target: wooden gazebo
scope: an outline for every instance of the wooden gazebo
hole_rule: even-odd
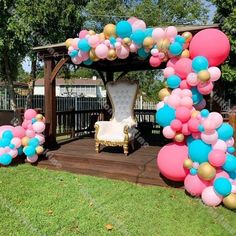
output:
[[[72,63],[66,49],[65,43],[58,43],[60,44],[55,44],[36,47],[32,49],[37,53],[39,58],[44,61],[44,73],[45,95],[45,104],[46,130],[46,142],[48,146],[52,147],[56,146],[56,97],[55,93],[56,77],[61,68],[67,63]],[[114,77],[114,72],[121,72],[120,77],[130,71],[147,70],[153,70],[154,68],[150,66],[148,59],[146,60],[140,60],[136,55],[131,55],[130,57],[124,60],[116,59],[115,61],[101,60],[92,64],[88,66],[83,64],[83,63],[78,66],[80,67],[84,67],[96,70],[99,74],[103,81],[104,85],[109,81],[113,81]],[[196,26],[180,26],[176,27],[179,33],[187,31],[191,32],[192,34],[196,34],[198,31],[209,28],[218,28],[217,23],[212,25]],[[157,69],[162,69],[166,67],[164,63]]]

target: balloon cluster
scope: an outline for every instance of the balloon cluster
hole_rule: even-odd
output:
[[[166,87],[159,92],[159,97],[162,101],[157,106],[156,120],[163,127],[163,135],[167,138],[175,141],[163,147],[159,153],[157,159],[158,166],[162,174],[169,179],[175,181],[184,181],[184,185],[187,192],[194,196],[201,196],[203,202],[209,206],[217,206],[223,202],[225,206],[231,209],[236,209],[236,157],[232,154],[235,152],[233,135],[234,131],[231,125],[223,122],[223,117],[218,112],[210,112],[205,108],[206,102],[202,95],[210,94],[213,90],[214,82],[220,78],[221,72],[217,66],[224,62],[228,55],[230,50],[229,41],[224,33],[216,29],[207,29],[199,32],[189,40],[189,53],[190,57],[173,57],[167,63],[167,67],[164,71],[164,76],[166,79]],[[220,39],[220,48],[217,48]]]
[[[159,28],[147,28],[145,22],[135,17],[131,17],[127,21],[123,20],[118,22],[116,25],[112,24],[107,24],[104,28],[102,33],[97,33],[92,30],[81,30],[77,38],[68,38],[65,43],[68,49],[68,53],[70,56],[73,63],[78,64],[84,63],[85,65],[89,65],[96,61],[106,59],[112,61],[116,59],[116,58],[123,59],[127,58],[131,53],[136,53],[140,59],[145,59],[149,57],[149,62],[152,67],[158,67],[163,61],[167,61],[169,58],[177,56],[185,57],[189,57],[189,52],[187,48],[192,37],[191,32],[186,32],[179,36],[177,30],[174,26],[170,26],[165,29]]]
[[[4,165],[8,165],[12,162],[13,158],[15,158],[19,155],[25,154],[28,162],[33,163],[37,161],[38,157],[44,150],[42,146],[45,140],[43,133],[45,129],[45,118],[41,114],[37,114],[35,110],[31,109],[27,109],[24,114],[24,120],[21,126],[15,126],[17,127],[9,126],[0,126],[0,164]]]

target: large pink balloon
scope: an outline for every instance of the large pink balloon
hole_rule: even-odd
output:
[[[188,149],[186,145],[182,144],[173,143],[169,143],[162,148],[158,154],[157,160],[157,164],[160,171],[165,177],[171,180],[176,181],[184,181],[185,177],[187,176],[188,172],[183,166],[183,162],[188,158]]]
[[[193,196],[199,196],[201,195],[203,190],[208,186],[208,183],[205,181],[201,180],[198,176],[199,175],[194,175],[188,174],[184,181],[184,185],[187,192],[191,194]]]
[[[211,186],[206,188],[205,188],[202,193],[202,201],[208,206],[216,206],[220,204],[222,202],[223,198],[223,197],[217,194],[214,190],[213,186]]]
[[[5,126],[0,126],[0,139],[2,137],[2,133],[7,130],[14,132],[14,127],[9,125],[3,125]]]
[[[188,74],[192,72],[192,60],[188,58],[180,58],[175,64],[175,71],[177,75],[183,79],[187,77]]]
[[[193,58],[197,56],[204,56],[208,59],[210,67],[211,66],[216,66],[221,64],[225,61],[229,54],[230,50],[230,44],[228,39],[226,35],[221,31],[217,29],[206,29],[197,33],[193,38],[190,43],[189,49],[191,58]]]
[[[13,131],[14,137],[23,138],[25,135],[25,129],[21,126],[16,126]]]

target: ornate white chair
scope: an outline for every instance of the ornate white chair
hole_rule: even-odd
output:
[[[138,89],[138,85],[136,82],[121,80],[116,82],[107,82],[107,89],[108,95],[112,105],[112,111],[113,115],[110,121],[99,121],[95,123],[95,148],[97,152],[100,152],[100,145],[111,146],[123,146],[125,156],[128,155],[130,143],[134,149],[135,128],[137,124],[134,115],[134,107],[137,95]]]

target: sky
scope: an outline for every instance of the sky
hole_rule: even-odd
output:
[[[216,7],[213,5],[211,5],[209,9],[209,23],[210,25],[213,21],[213,18],[216,11]],[[26,72],[30,72],[31,70],[31,68],[29,58],[26,57],[22,64],[23,68]]]

